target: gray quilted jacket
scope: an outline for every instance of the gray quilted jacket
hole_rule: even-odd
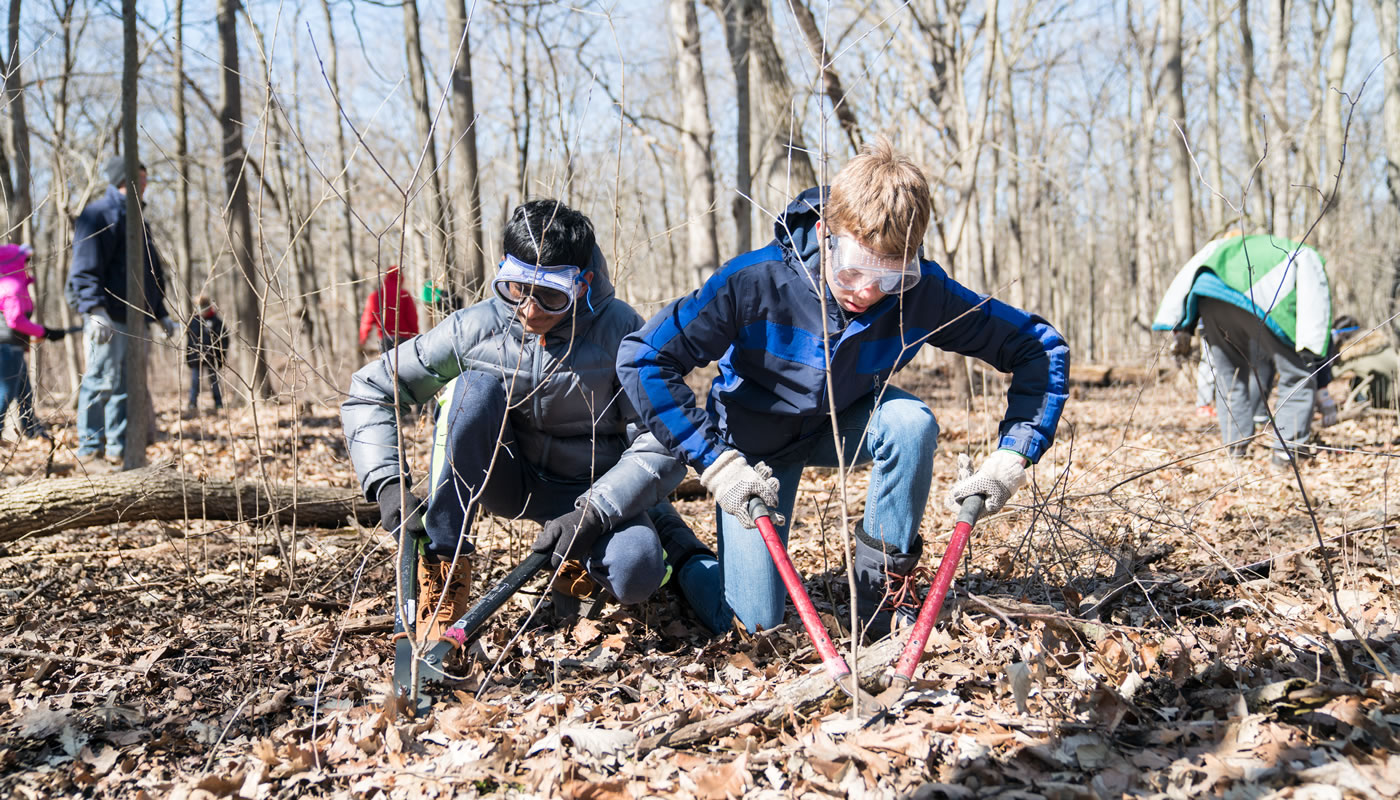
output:
[[[610,526],[644,511],[666,497],[682,480],[686,469],[640,423],[615,374],[616,353],[624,336],[640,328],[644,320],[627,303],[616,298],[601,251],[594,249],[591,306],[580,300],[573,325],[566,321],[542,338],[523,331],[510,306],[495,297],[456,312],[426,333],[398,347],[398,397],[404,408],[427,402],[452,379],[469,369],[497,376],[509,392],[509,416],[521,457],[544,478],[568,482],[591,481],[591,488],[575,501],[590,500]],[[376,500],[381,483],[399,476],[398,437],[394,411],[393,350],[356,372],[341,412],[351,458],[367,499]]]

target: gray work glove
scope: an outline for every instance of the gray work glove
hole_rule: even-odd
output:
[[[106,344],[111,340],[115,332],[115,324],[103,308],[99,307],[92,309],[87,318],[87,323],[92,327],[92,338],[98,344]]]
[[[966,498],[976,494],[985,497],[985,513],[995,513],[1003,508],[1013,494],[1027,482],[1025,457],[1014,451],[1002,449],[996,451],[985,459],[975,473],[971,471],[971,458],[965,454],[959,454],[959,479],[949,493],[954,506],[959,507]]]
[[[162,316],[158,321],[164,332],[166,339],[170,339],[176,335],[179,329],[179,325],[167,316]]]
[[[748,513],[749,498],[757,496],[770,510],[770,515],[775,525],[784,525],[784,518],[776,512],[779,501],[779,481],[772,476],[772,470],[761,461],[751,467],[739,451],[730,449],[721,454],[700,476],[701,483],[715,498],[721,509],[735,518],[746,528],[757,528],[757,523]]]

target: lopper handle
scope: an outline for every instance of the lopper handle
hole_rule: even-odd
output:
[[[532,553],[498,583],[485,593],[469,611],[444,632],[441,637],[454,639],[460,647],[513,595],[538,572],[550,563],[552,553]]]
[[[771,520],[770,511],[761,499],[755,496],[749,500],[749,513],[757,524],[761,536],[788,593],[792,599],[808,635],[832,679],[838,681],[852,672],[843,657],[838,653],[813,604]]]
[[[951,584],[974,525],[984,508],[985,499],[983,495],[971,495],[963,501],[952,537],[906,643],[897,663],[895,673],[898,678],[910,681],[920,659]]]

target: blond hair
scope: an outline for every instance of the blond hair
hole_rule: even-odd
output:
[[[836,233],[855,237],[868,247],[878,252],[913,259],[929,224],[932,202],[927,178],[921,168],[909,157],[897,151],[890,140],[882,135],[862,147],[861,152],[843,167],[832,182],[830,196],[825,208],[826,224]]]

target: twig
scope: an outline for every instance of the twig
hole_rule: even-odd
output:
[[[37,660],[47,660],[82,664],[100,668],[142,674],[146,674],[149,668],[106,662],[80,656],[74,656],[13,648],[0,648],[0,656],[9,656]]]

